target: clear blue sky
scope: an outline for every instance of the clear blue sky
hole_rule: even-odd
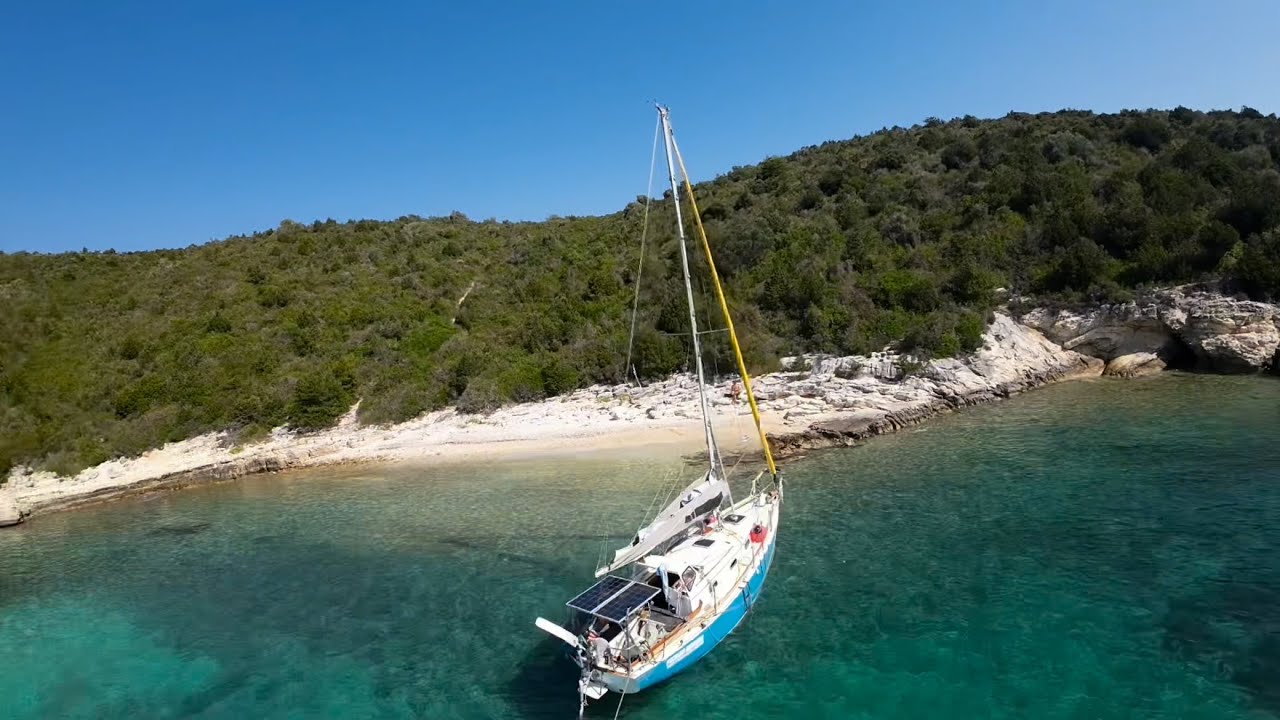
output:
[[[1133,107],[1257,108],[1265,113],[1280,111],[1280,3],[1273,0],[1144,0],[1003,2],[636,2],[327,2],[4,0],[0,28],[0,251],[178,247],[276,226],[282,220],[377,218],[464,212],[473,218],[542,219],[551,214],[598,214],[618,209],[645,189],[653,122],[651,98],[669,104],[691,171],[698,180],[801,147],[927,118],[1078,108],[1111,111]]]

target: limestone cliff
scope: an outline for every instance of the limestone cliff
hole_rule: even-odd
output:
[[[784,374],[761,378],[759,390],[765,408],[787,410],[791,421],[799,420],[791,413],[801,413],[807,426],[798,431],[777,433],[772,437],[780,454],[811,448],[851,445],[871,436],[895,431],[943,412],[1007,397],[1060,379],[1101,374],[1103,363],[1095,358],[1058,346],[1039,332],[997,312],[985,333],[983,347],[968,357],[929,361],[918,374],[891,383],[866,375],[839,371],[863,363],[847,358],[814,363],[815,369],[807,379],[789,378]]]
[[[1280,346],[1280,307],[1266,303],[1236,299],[1212,292],[1186,288],[1174,288],[1156,292],[1136,302],[1102,306],[1084,311],[1036,309],[1022,315],[1019,321],[1038,330],[1062,347],[1113,362],[1119,358],[1137,353],[1151,354],[1167,365],[1220,373],[1249,373],[1276,368],[1277,350]],[[1134,365],[1134,359],[1122,362],[1126,367]]]

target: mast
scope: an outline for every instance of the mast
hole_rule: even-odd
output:
[[[658,104],[657,109],[659,113],[663,130],[665,153],[676,216],[676,221],[683,275],[686,291],[698,389],[698,394],[711,473],[715,474],[719,457],[707,403],[699,333],[697,325],[686,243],[680,204],[679,188],[672,154],[674,139],[669,119],[668,108]]]
[[[671,146],[668,151],[668,162],[673,148],[683,177],[702,247],[705,253],[716,293],[726,324],[733,351],[768,468],[775,482],[780,484],[778,472],[766,434],[763,428],[757,404],[725,296],[701,219],[687,170],[675,139],[668,126]]]

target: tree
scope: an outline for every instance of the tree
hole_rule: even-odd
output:
[[[339,380],[332,372],[324,370],[314,370],[298,380],[288,412],[288,420],[293,427],[304,430],[318,429],[329,426],[341,415],[346,412],[352,403],[352,399]]]
[[[941,162],[949,169],[956,170],[966,167],[978,157],[978,148],[975,142],[968,136],[963,136],[948,144],[942,151],[940,155]]]
[[[1109,259],[1105,251],[1093,241],[1086,238],[1079,238],[1069,246],[1056,249],[1048,267],[1048,271],[1041,280],[1040,289],[1051,291],[1071,291],[1082,292],[1088,290],[1108,277]]]
[[[1253,296],[1267,299],[1280,298],[1280,229],[1274,228],[1250,239],[1244,245],[1243,253],[1234,269],[1231,280],[1241,290]]]
[[[361,422],[394,422],[449,404],[477,411],[623,378],[633,298],[641,297],[632,362],[644,380],[689,368],[688,318],[670,195],[650,201],[643,273],[636,274],[644,214],[634,202],[614,214],[530,222],[474,222],[463,216],[291,224],[205,245],[143,253],[0,254],[0,466],[24,463],[64,469],[213,430],[264,431],[275,425],[324,428],[361,398]],[[971,117],[826,143],[736,170],[695,187],[711,244],[752,370],[773,368],[777,357],[809,351],[868,352],[899,341],[939,356],[976,348],[995,286],[1053,301],[1124,297],[1138,286],[1216,280],[1256,298],[1279,297],[1280,120],[1245,109],[1239,113],[1178,108],[1107,115],[1068,111],[982,120]],[[721,327],[700,245],[693,241],[691,260],[700,319]],[[731,366],[722,333],[704,335],[711,365]]]
[[[1167,123],[1152,115],[1139,115],[1130,121],[1121,134],[1121,138],[1126,142],[1134,146],[1154,152],[1159,150],[1171,138],[1171,133]]]

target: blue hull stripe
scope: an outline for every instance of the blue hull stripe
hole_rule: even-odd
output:
[[[741,592],[725,611],[695,639],[691,640],[690,644],[701,642],[695,649],[681,657],[679,652],[634,681],[630,693],[638,692],[668,680],[693,665],[704,657],[731,633],[745,617],[750,606],[758,598],[771,565],[776,542],[776,535],[770,543],[763,561],[753,577],[748,581],[745,596]]]

